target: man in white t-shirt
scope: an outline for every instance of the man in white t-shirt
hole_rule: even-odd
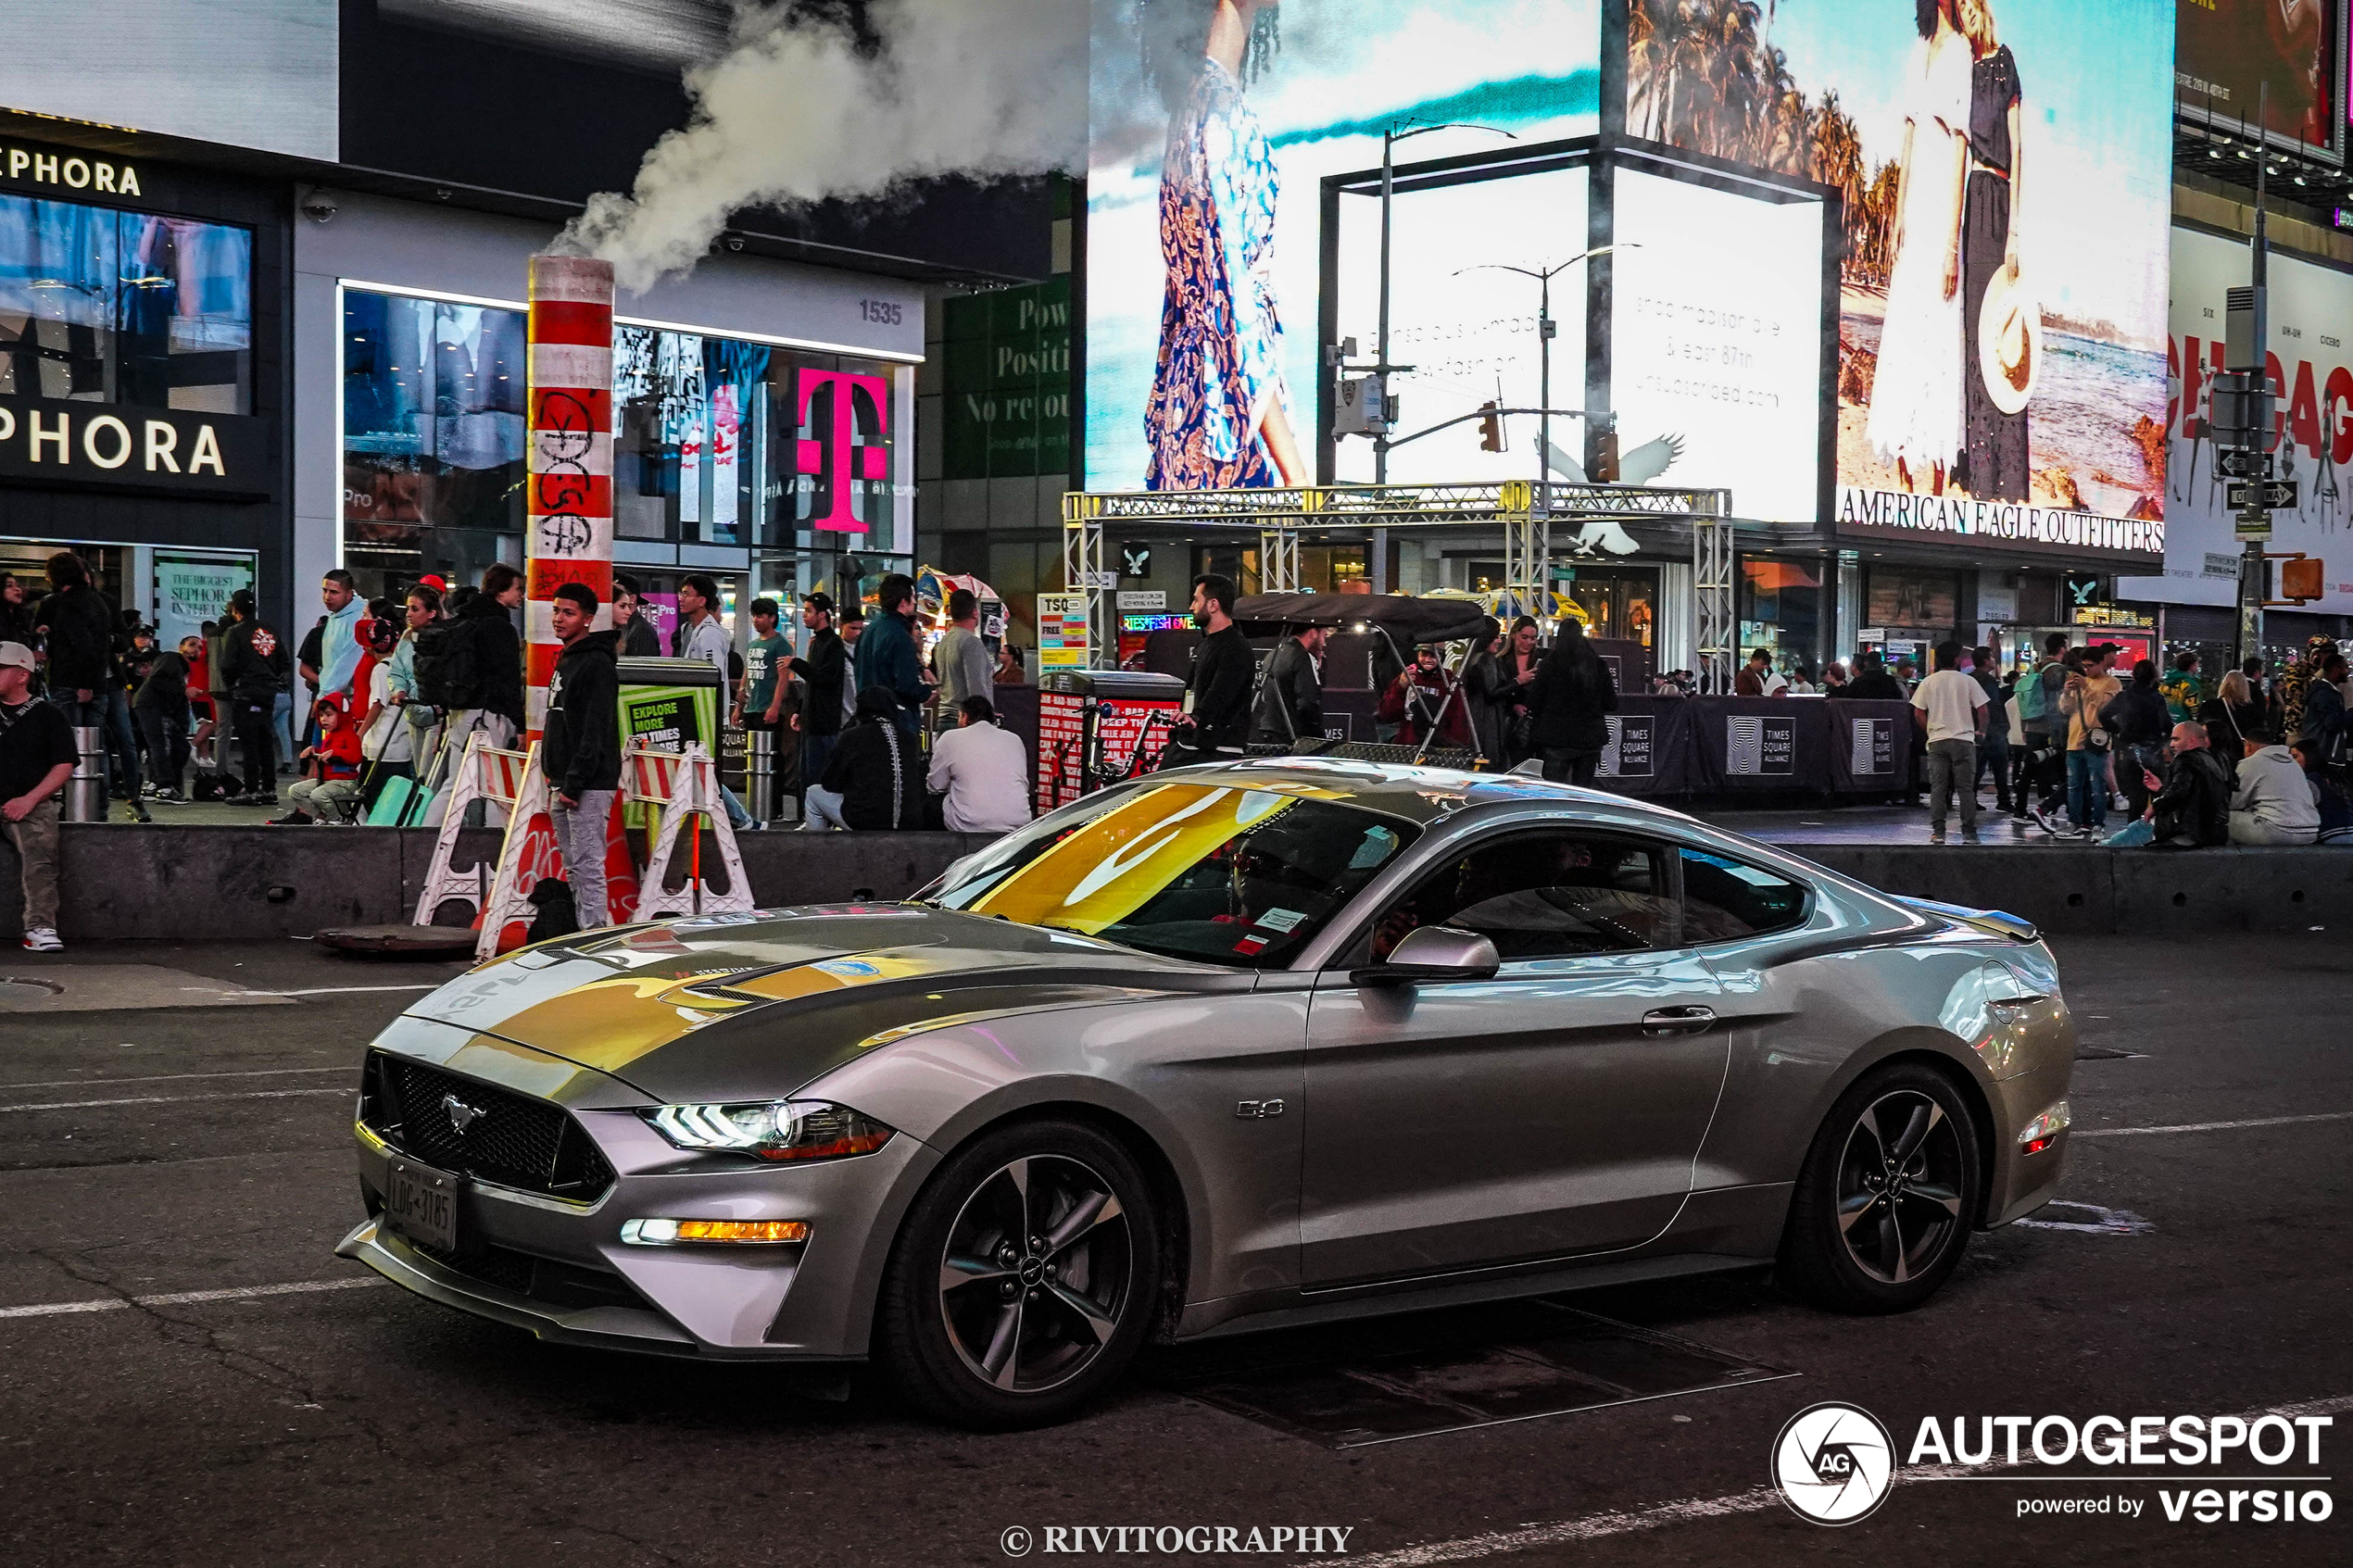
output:
[[[1934,649],[1935,671],[1919,684],[1911,698],[1917,721],[1927,731],[1927,762],[1932,843],[1945,843],[1947,812],[1953,794],[1959,796],[1963,843],[1977,843],[1976,747],[1984,732],[1989,699],[1982,686],[1957,668],[1963,651],[1957,643],[1946,642]]]
[[[926,781],[932,792],[947,794],[943,820],[948,830],[962,832],[1007,832],[1028,823],[1032,816],[1026,750],[1020,738],[998,726],[987,697],[966,697],[958,709],[959,727],[936,738]]]

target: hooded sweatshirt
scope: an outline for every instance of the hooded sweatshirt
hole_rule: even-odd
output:
[[[897,725],[900,709],[898,697],[887,687],[870,687],[858,694],[856,719],[842,734],[826,764],[819,785],[842,797],[841,819],[854,831],[882,831],[921,828],[924,819],[925,768],[915,743]]]
[[[587,791],[617,789],[620,776],[617,701],[617,652],[621,633],[609,630],[591,633],[566,646],[557,661],[549,685],[541,751],[546,775],[560,793],[577,801]]]
[[[2273,745],[2263,747],[2239,763],[2236,788],[2232,800],[2232,811],[2247,813],[2269,828],[2286,831],[2303,831],[2317,834],[2321,820],[2316,791],[2286,746]]]
[[[330,613],[324,618],[319,687],[321,694],[348,692],[352,690],[363,650],[354,629],[367,614],[367,603],[355,594],[341,610]]]

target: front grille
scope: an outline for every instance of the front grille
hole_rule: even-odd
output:
[[[642,1308],[646,1302],[617,1273],[541,1258],[495,1245],[456,1254],[413,1241],[407,1242],[415,1251],[449,1271],[522,1298],[562,1310],[609,1306]]]
[[[430,1165],[494,1183],[577,1201],[592,1201],[612,1184],[615,1174],[593,1142],[572,1117],[551,1103],[469,1079],[408,1059],[372,1053],[362,1098],[362,1122],[395,1148]]]

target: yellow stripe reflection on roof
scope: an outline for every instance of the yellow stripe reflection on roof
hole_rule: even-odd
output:
[[[1156,787],[1085,825],[1043,853],[972,906],[975,913],[1004,916],[1019,923],[1051,926],[1092,935],[1127,918],[1221,844],[1277,816],[1296,802],[1289,793],[1188,784]]]

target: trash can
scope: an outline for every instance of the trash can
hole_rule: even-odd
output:
[[[762,824],[775,821],[778,815],[776,797],[776,744],[778,732],[767,729],[743,731],[745,741],[746,807],[752,818]]]
[[[78,755],[76,765],[66,787],[61,820],[75,822],[104,822],[107,803],[106,764],[101,729],[95,726],[75,726],[74,733]]]

